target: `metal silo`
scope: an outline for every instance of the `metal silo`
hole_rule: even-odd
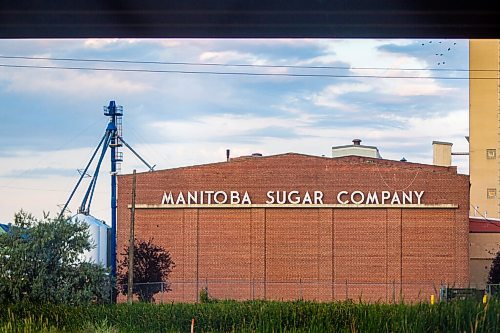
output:
[[[100,264],[105,267],[107,267],[107,231],[109,228],[104,222],[90,215],[80,213],[72,217],[72,221],[81,221],[87,224],[90,236],[89,239],[90,242],[93,247],[89,251],[85,251],[82,256],[84,260]]]

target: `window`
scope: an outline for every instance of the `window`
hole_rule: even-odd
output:
[[[496,157],[496,149],[487,149],[486,151],[486,155],[487,159],[495,159]]]
[[[488,188],[487,191],[487,198],[489,199],[496,198],[496,189],[494,188]]]

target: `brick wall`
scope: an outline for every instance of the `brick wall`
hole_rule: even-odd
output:
[[[338,191],[425,191],[422,204],[454,204],[459,208],[303,208],[281,208],[277,207],[237,208],[136,209],[136,238],[152,240],[170,251],[176,264],[170,278],[173,291],[159,298],[170,301],[196,301],[199,290],[207,285],[212,297],[236,299],[313,299],[323,301],[349,298],[370,301],[398,301],[400,297],[410,301],[427,298],[438,290],[441,283],[467,287],[469,277],[468,266],[468,211],[469,181],[467,176],[457,174],[455,167],[444,167],[358,157],[326,158],[294,154],[284,154],[137,174],[137,204],[160,205],[164,192],[215,190],[248,192],[254,204],[264,204],[268,190],[324,191],[324,204],[335,203]],[[130,213],[132,174],[118,177],[118,254],[128,242]]]

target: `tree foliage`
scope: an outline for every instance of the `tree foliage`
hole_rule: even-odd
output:
[[[497,252],[497,253],[492,263],[489,274],[488,279],[488,283],[491,284],[500,284],[500,252]]]
[[[139,300],[150,302],[154,301],[153,295],[161,291],[166,292],[171,291],[170,284],[168,281],[168,277],[175,265],[169,252],[160,246],[153,244],[152,240],[144,241],[145,240],[138,241],[136,238],[134,243],[133,290],[133,294],[137,295]],[[117,280],[121,293],[125,295],[128,291],[128,246],[125,246],[122,259],[119,263]]]
[[[0,303],[12,303],[24,301],[33,303],[80,304],[110,300],[110,284],[109,277],[105,269],[100,265],[83,261],[81,254],[86,250],[90,250],[88,226],[83,222],[78,221],[69,223],[67,218],[50,219],[46,215],[43,220],[37,220],[31,214],[21,211],[15,215],[14,222],[9,232],[0,235]]]

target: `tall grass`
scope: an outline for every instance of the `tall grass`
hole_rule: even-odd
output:
[[[0,332],[124,332],[188,332],[194,317],[196,332],[500,332],[500,302],[492,299],[486,306],[481,303],[470,301],[430,304],[366,304],[349,302],[321,303],[301,301],[290,302],[250,301],[246,302],[222,301],[198,304],[186,304],[180,303],[156,305],[143,303],[110,305],[97,305],[88,307],[34,306],[23,304],[11,305],[0,309]]]
[[[43,316],[42,314],[38,315],[32,315],[19,317],[8,307],[5,314],[6,318],[2,318],[0,322],[0,333],[13,333],[11,332],[20,333],[43,332],[43,333],[60,332],[58,328],[52,325],[50,325],[48,319]],[[1,315],[4,315],[3,310]]]

